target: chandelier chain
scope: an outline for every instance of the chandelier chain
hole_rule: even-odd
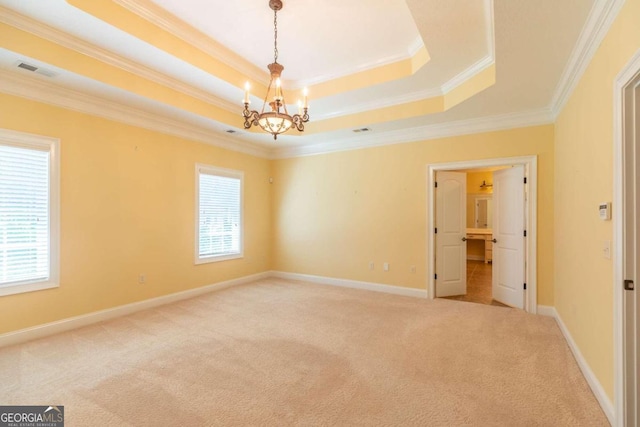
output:
[[[277,10],[274,10],[274,63],[277,63],[278,56],[277,37],[278,33],[277,24]]]

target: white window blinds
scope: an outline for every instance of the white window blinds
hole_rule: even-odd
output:
[[[228,171],[215,168],[199,166],[198,171],[198,208],[197,261],[204,262],[235,258],[241,256],[242,252],[242,174],[234,171]]]
[[[5,145],[0,145],[0,287],[14,284],[47,281],[50,276],[50,151]]]

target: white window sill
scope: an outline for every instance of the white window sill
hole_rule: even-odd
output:
[[[195,260],[196,265],[200,264],[204,264],[217,262],[243,258],[243,253],[237,253],[233,254],[217,255],[205,257],[200,257]]]
[[[45,282],[23,283],[7,285],[0,285],[0,296],[3,296],[15,294],[24,293],[59,287],[59,284],[51,281],[47,281]]]

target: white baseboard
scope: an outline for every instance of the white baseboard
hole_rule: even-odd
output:
[[[191,298],[208,293],[270,277],[269,271],[256,274],[183,291],[150,299],[69,318],[0,335],[0,347],[16,344],[56,334],[136,312],[170,303]]]
[[[467,260],[476,261],[484,261],[484,256],[480,255],[467,255]]]
[[[272,271],[270,276],[283,279],[305,281],[310,283],[350,288],[394,294],[399,295],[422,298],[427,298],[428,294],[427,290],[416,289],[397,286],[388,285],[377,283],[359,281],[303,274],[276,271]]]
[[[537,305],[537,314],[550,317],[557,318],[557,313],[554,306]]]
[[[580,351],[578,347],[555,307],[545,306],[538,306],[538,314],[554,317],[568,344],[584,376],[607,418],[611,426],[615,425],[615,417],[613,404],[595,375],[589,366],[586,360]]]

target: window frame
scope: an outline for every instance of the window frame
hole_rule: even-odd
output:
[[[60,151],[60,140],[56,138],[31,134],[5,129],[0,129],[0,145],[47,152],[49,153],[49,243],[48,251],[49,263],[49,274],[47,280],[27,280],[0,286],[0,296],[30,292],[59,287],[60,263]]]
[[[197,163],[195,166],[195,211],[194,262],[196,265],[244,258],[244,171],[222,168],[210,165]],[[239,203],[240,212],[239,241],[239,249],[237,253],[217,255],[200,256],[199,250],[200,222],[200,175],[203,174],[236,179],[240,180]]]

